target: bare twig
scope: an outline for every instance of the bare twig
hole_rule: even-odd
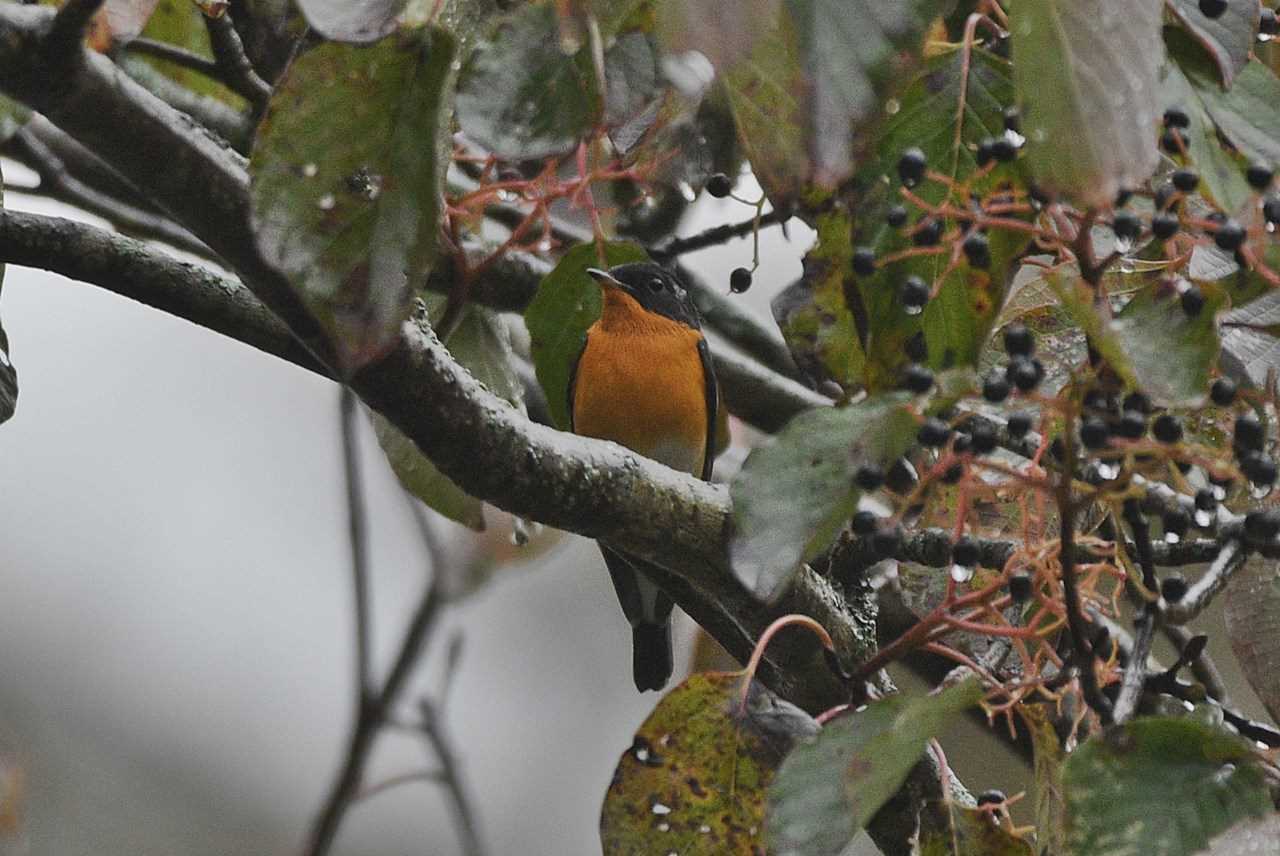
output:
[[[1228,705],[1230,701],[1225,682],[1206,648],[1201,650],[1189,660],[1188,665],[1196,679],[1204,686],[1209,697],[1223,705]],[[1160,622],[1160,630],[1182,657],[1193,635],[1184,628]]]
[[[1233,539],[1224,544],[1210,566],[1198,580],[1190,586],[1181,599],[1174,603],[1162,602],[1162,619],[1172,625],[1183,625],[1192,620],[1204,610],[1224,587],[1234,573],[1243,563],[1246,553],[1240,541]]]
[[[221,72],[219,79],[258,109],[262,109],[270,98],[272,89],[257,73],[247,55],[240,37],[228,12],[220,15],[204,15],[217,70]]]
[[[482,856],[486,852],[479,838],[478,826],[467,790],[461,780],[461,773],[451,742],[445,732],[442,717],[433,702],[423,698],[419,703],[421,718],[419,728],[441,768],[441,780],[447,794],[461,841],[463,853],[467,856]]]
[[[197,72],[213,79],[217,79],[218,65],[214,60],[170,43],[146,38],[140,37],[132,40],[123,46],[123,49],[136,54],[140,54],[167,61],[184,68]]]
[[[358,689],[357,714],[369,704],[373,697],[373,685],[371,655],[371,622],[370,615],[367,522],[364,505],[364,495],[356,436],[356,394],[345,384],[341,387],[340,400],[342,448],[348,516],[348,538],[351,555],[351,567],[354,602],[356,650],[356,677],[355,684]]]
[[[666,260],[684,254],[727,242],[733,239],[753,234],[757,228],[784,223],[791,218],[792,213],[785,209],[774,209],[766,213],[741,222],[721,225],[684,238],[676,238],[659,247],[653,248],[652,253],[658,260]]]

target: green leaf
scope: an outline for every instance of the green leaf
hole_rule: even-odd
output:
[[[1195,317],[1190,319],[1182,309],[1176,293],[1158,294],[1158,287],[1145,290],[1137,294],[1115,318],[1110,327],[1127,359],[1129,370],[1138,387],[1155,402],[1164,406],[1193,406],[1203,401],[1210,381],[1210,372],[1217,359],[1219,346],[1215,317],[1226,301],[1222,289],[1206,284],[1200,287],[1206,299],[1204,309]]]
[[[569,430],[569,381],[573,366],[585,345],[587,329],[599,318],[601,310],[600,288],[586,273],[587,268],[600,266],[595,244],[584,244],[572,248],[563,255],[557,265],[542,281],[524,316],[531,339],[531,351],[538,380],[545,393],[554,424],[563,430]],[[647,253],[636,244],[617,242],[604,245],[605,266],[610,267],[625,263],[649,260]]]
[[[392,468],[404,488],[431,508],[446,517],[477,531],[485,528],[482,502],[468,494],[440,472],[412,441],[375,411],[372,415],[376,436]],[[512,351],[507,329],[497,315],[481,307],[468,305],[445,343],[455,359],[492,392],[523,411],[523,388],[512,366]],[[439,310],[443,310],[444,300],[434,301]]]
[[[1015,84],[1023,114],[1023,131],[1027,136],[1027,156],[1036,179],[1047,190],[1063,193],[1086,205],[1109,206],[1120,189],[1141,184],[1155,171],[1159,157],[1154,143],[1159,114],[1151,94],[1156,89],[1161,58],[1160,37],[1162,5],[1160,0],[1135,0],[1121,5],[1111,0],[1021,0],[1010,8]]]
[[[1276,334],[1276,325],[1280,325],[1280,292],[1269,291],[1256,300],[1225,313],[1222,318],[1222,339],[1224,363],[1229,359],[1238,366],[1241,374],[1259,387],[1266,385],[1268,373],[1274,368],[1280,368],[1280,338]]]
[[[783,0],[779,6],[761,8],[762,19],[743,25],[736,15],[715,14],[713,26],[724,30],[722,37],[713,37],[706,25],[700,28],[701,41],[685,40],[684,45],[701,50],[718,63],[728,89],[742,143],[758,176],[774,204],[797,195],[808,182],[832,189],[854,171],[853,146],[856,132],[880,115],[882,102],[919,56],[925,30],[945,4],[936,0]],[[710,43],[722,40],[736,46],[730,51]]]
[[[1065,754],[1044,704],[1020,704],[1018,710],[1031,735],[1034,764],[1034,800],[1037,840],[1047,853],[1066,854],[1065,802],[1062,787],[1062,766]]]
[[[545,3],[525,5],[503,20],[494,36],[478,47],[460,76],[456,103],[459,124],[468,136],[498,156],[513,159],[539,159],[571,152],[596,117],[595,85],[588,65],[561,51],[554,6]]]
[[[1273,718],[1280,714],[1280,671],[1276,667],[1280,657],[1280,562],[1253,553],[1231,580],[1224,594],[1226,628],[1232,649],[1250,685]]]
[[[910,398],[903,393],[870,398],[842,408],[819,408],[799,414],[787,424],[774,441],[753,450],[732,483],[734,531],[730,543],[730,560],[736,576],[761,598],[771,599],[782,593],[802,562],[827,545],[855,510],[859,494],[852,480],[855,469],[863,463],[886,465],[902,455],[914,441],[917,421],[906,405]]]
[[[8,339],[1,322],[0,325],[0,424],[6,421],[14,414],[18,396],[17,373],[10,356]],[[2,172],[0,174],[0,208],[3,208],[3,194],[4,184]],[[0,289],[2,289],[5,270],[4,264],[0,263]]]
[[[1207,108],[1206,101],[1220,98],[1222,93],[1216,81],[1212,61],[1202,48],[1183,32],[1166,27],[1165,34],[1169,60],[1162,69],[1160,98],[1162,107],[1179,106],[1187,113],[1191,125],[1183,132],[1191,162],[1201,174],[1201,193],[1228,212],[1238,212],[1251,197],[1252,191],[1243,177],[1244,165],[1239,155],[1227,151],[1220,143],[1215,123]]]
[[[991,812],[947,801],[944,805],[947,827],[943,829],[921,829],[919,841],[913,850],[913,856],[1036,856],[1036,852],[1028,841],[1013,834],[1002,825],[995,823]]]
[[[1257,10],[1249,3],[1229,3],[1224,12],[1215,18],[1209,18],[1200,11],[1199,0],[1167,0],[1167,5],[1173,14],[1212,57],[1218,68],[1224,86],[1230,88],[1235,76],[1247,63],[1253,50],[1259,21]]]
[[[1225,92],[1213,81],[1204,79],[1201,66],[1190,66],[1187,73],[1201,98],[1207,111],[1223,135],[1248,158],[1270,164],[1280,162],[1280,80],[1272,70],[1255,58],[1246,65],[1237,76],[1231,89]]]
[[[361,0],[357,3],[350,0],[296,0],[308,23],[321,35],[330,40],[360,44],[372,43],[392,32],[396,28],[398,18],[406,4],[406,0]]]
[[[630,748],[621,756],[601,811],[601,841],[604,854],[717,854],[749,856],[763,852],[765,793],[777,767],[796,740],[817,732],[818,725],[804,712],[753,683],[744,716],[739,710],[743,675],[739,673],[696,674],[665,695],[639,729]]]
[[[898,695],[876,701],[859,711],[830,721],[817,736],[797,746],[784,761],[769,789],[768,829],[771,852],[793,856],[837,856],[883,804],[897,791],[914,765],[921,759],[928,741],[938,736],[955,716],[982,699],[982,689],[976,680],[967,680],[933,695],[911,699]]]
[[[347,368],[355,368],[377,358],[393,345],[411,306],[411,298],[437,256],[442,202],[441,182],[448,163],[449,95],[455,42],[446,32],[438,30],[407,33],[366,48],[327,43],[297,57],[278,84],[257,137],[250,165],[253,226],[260,250],[290,281],[332,336]]]
[[[1166,856],[1189,856],[1206,847],[1210,839],[1243,818],[1261,816],[1271,808],[1264,775],[1249,744],[1238,736],[1189,718],[1140,718],[1092,737],[1068,756],[1063,768],[1063,785],[1067,799],[1068,837],[1072,853],[1099,856],[1139,853]]]

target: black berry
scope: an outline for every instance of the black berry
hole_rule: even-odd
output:
[[[1280,33],[1280,23],[1274,10],[1264,6],[1261,10],[1259,22],[1259,33],[1263,35],[1274,36]]]
[[[1237,417],[1234,424],[1233,446],[1246,451],[1260,451],[1263,447],[1265,437],[1263,425],[1254,414],[1245,413]]]
[[[1162,525],[1165,533],[1175,535],[1180,538],[1184,536],[1190,527],[1190,516],[1180,508],[1166,513],[1162,516]]]
[[[852,530],[855,534],[863,536],[872,534],[878,529],[878,517],[874,512],[867,510],[860,510],[854,514],[851,523]]]
[[[1263,205],[1263,211],[1264,217],[1268,223],[1275,225],[1280,224],[1280,195],[1272,195],[1265,199]]]
[[[875,554],[884,558],[892,557],[899,551],[902,540],[902,533],[900,528],[895,526],[876,531],[872,537],[872,547]]]
[[[1010,436],[1014,438],[1020,438],[1027,434],[1032,428],[1032,418],[1030,414],[1023,412],[1017,412],[1009,415],[1007,421],[1007,430]]]
[[[1246,174],[1246,178],[1251,187],[1259,191],[1265,191],[1270,185],[1273,179],[1274,175],[1273,169],[1268,165],[1260,163],[1253,163],[1247,169]]]
[[[1198,174],[1195,170],[1183,167],[1175,170],[1171,177],[1172,182],[1175,188],[1184,193],[1193,193],[1199,184],[1200,178]]]
[[[912,275],[906,278],[901,288],[901,300],[904,306],[911,308],[923,308],[928,302],[930,295],[929,287],[920,276]]]
[[[1125,396],[1122,403],[1122,408],[1126,410],[1133,410],[1143,414],[1150,414],[1152,407],[1150,400],[1146,395],[1139,391],[1134,391]]]
[[[918,365],[911,365],[907,370],[905,376],[905,386],[911,391],[918,394],[923,394],[929,391],[934,383],[934,375],[929,369]]]
[[[988,423],[977,423],[972,427],[971,436],[973,451],[980,456],[993,452],[997,445],[997,437],[993,428]]]
[[[898,458],[890,467],[886,474],[886,487],[895,493],[903,494],[911,490],[918,482],[918,477],[914,468],[906,458]]]
[[[1030,599],[1033,589],[1031,576],[1025,572],[1016,572],[1010,576],[1008,583],[1008,588],[1011,599],[1015,603],[1023,603]]]
[[[855,469],[854,480],[856,485],[861,489],[867,491],[875,490],[883,485],[885,476],[883,471],[880,467],[873,464],[864,464]]]
[[[979,547],[976,541],[966,536],[962,536],[953,543],[952,550],[952,559],[955,564],[967,567],[972,567],[977,565],[979,561]]]
[[[1245,534],[1254,541],[1268,541],[1280,534],[1280,510],[1275,509],[1254,510],[1245,515],[1244,526]]]
[[[920,444],[926,447],[939,447],[944,446],[951,434],[951,430],[947,423],[932,417],[925,420],[918,431],[917,438]]]
[[[874,250],[869,247],[862,246],[855,249],[852,258],[852,267],[855,273],[860,276],[870,276],[874,274],[876,270],[876,256]]]
[[[1114,202],[1114,208],[1122,208],[1128,204],[1133,195],[1133,191],[1127,188],[1123,188],[1117,192]]]
[[[1214,404],[1225,407],[1229,406],[1234,402],[1237,391],[1237,386],[1235,382],[1229,378],[1225,377],[1220,377],[1213,382],[1210,389],[1210,397]]]
[[[1009,162],[1015,159],[1017,154],[1017,148],[1013,142],[1007,137],[998,137],[993,141],[992,148],[992,153],[996,160],[1002,162]]]
[[[912,147],[903,152],[898,162],[897,169],[901,182],[909,187],[913,186],[923,178],[927,167],[927,159],[923,151],[917,147]]]
[[[1003,334],[1003,343],[1006,353],[1012,356],[1031,356],[1034,351],[1035,342],[1033,334],[1024,324],[1014,322],[1005,328]]]
[[[919,246],[932,246],[937,244],[941,238],[944,224],[935,219],[928,219],[919,224],[912,236],[913,243]]]
[[[964,431],[956,431],[952,445],[953,452],[958,455],[966,454],[971,451],[973,443],[971,434]]]
[[[1183,436],[1183,429],[1179,420],[1171,414],[1165,413],[1155,418],[1152,427],[1152,432],[1156,439],[1163,443],[1171,444],[1180,441]]]
[[[1193,284],[1186,288],[1181,294],[1179,299],[1184,312],[1190,319],[1198,316],[1203,309],[1205,304],[1205,298],[1199,287]]]
[[[1186,594],[1188,587],[1186,580],[1179,574],[1174,573],[1165,577],[1161,582],[1160,589],[1161,595],[1167,602],[1174,603],[1179,602]]]
[[[1115,434],[1128,439],[1139,439],[1145,434],[1147,425],[1145,415],[1135,410],[1125,410],[1115,426]]]
[[[1210,512],[1214,511],[1217,507],[1218,501],[1213,491],[1206,488],[1197,491],[1194,497],[1194,502],[1195,508],[1201,511]]]
[[[1029,392],[1037,387],[1043,376],[1043,367],[1039,360],[1020,356],[1012,358],[1006,370],[1006,376],[1020,391]]]
[[[1161,240],[1166,240],[1174,236],[1179,229],[1180,223],[1178,216],[1169,212],[1161,211],[1152,216],[1151,229],[1154,236]]]
[[[1243,226],[1237,221],[1233,219],[1226,219],[1218,228],[1214,235],[1215,244],[1220,248],[1228,252],[1235,252],[1244,242],[1247,235]]]
[[[926,361],[928,354],[927,343],[923,331],[918,331],[908,339],[904,345],[904,351],[911,360],[918,363]]]
[[[1229,5],[1228,0],[1199,0],[1199,9],[1204,16],[1211,19],[1215,19],[1221,16],[1225,12]]]
[[[1003,112],[1003,123],[1006,130],[1016,133],[1020,133],[1021,127],[1019,110],[1014,106],[1009,106]]]
[[[1182,134],[1177,128],[1169,127],[1162,134],[1160,140],[1160,145],[1163,150],[1172,155],[1178,155],[1182,154],[1185,148],[1185,144]]]
[[[709,178],[706,184],[706,188],[709,194],[715,198],[726,198],[732,191],[733,183],[729,177],[722,173],[716,173]]]
[[[991,263],[990,245],[986,236],[979,232],[972,232],[965,239],[962,245],[963,252],[972,267],[985,269],[989,267]]]
[[[993,374],[984,379],[982,394],[987,401],[997,404],[1003,402],[1011,392],[1011,385],[1003,375]]]
[[[1141,234],[1142,226],[1140,218],[1133,211],[1123,210],[1116,213],[1113,219],[1112,228],[1115,235],[1120,239],[1134,240]]]
[[[902,226],[907,222],[908,216],[908,212],[904,205],[897,204],[890,207],[886,213],[886,221],[890,227],[897,228]]]
[[[1180,107],[1174,106],[1166,109],[1163,115],[1163,122],[1166,127],[1175,128],[1188,128],[1190,124],[1190,120],[1188,114]]]
[[[1110,437],[1110,431],[1107,425],[1100,417],[1089,417],[1082,421],[1080,428],[1080,438],[1085,447],[1091,449],[1097,449],[1106,446]]]
[[[1245,455],[1240,464],[1243,472],[1250,483],[1256,486],[1268,486],[1273,484],[1278,476],[1277,465],[1272,459],[1259,452],[1251,451]]]
[[[733,270],[730,277],[730,288],[733,293],[741,294],[747,291],[752,285],[752,275],[751,271],[745,268],[740,267]]]
[[[942,477],[942,481],[947,484],[957,484],[964,475],[964,465],[957,463],[947,468]]]
[[[992,162],[995,158],[994,151],[995,137],[985,137],[979,143],[975,155],[975,160],[978,167],[983,167]]]
[[[1004,803],[1007,799],[1006,795],[1001,790],[989,790],[983,792],[977,796],[977,805],[980,806],[991,804],[999,804]]]
[[[1179,206],[1179,199],[1176,191],[1171,182],[1163,182],[1156,190],[1153,198],[1153,202],[1157,210],[1164,211],[1176,212]]]

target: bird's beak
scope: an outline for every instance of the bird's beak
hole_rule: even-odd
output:
[[[620,288],[624,288],[623,284],[609,272],[598,268],[587,268],[586,273],[592,277],[595,281],[603,286],[610,286]]]

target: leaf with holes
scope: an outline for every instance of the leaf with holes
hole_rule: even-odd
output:
[[[1042,188],[1067,195],[1086,205],[1109,206],[1121,188],[1139,185],[1151,176],[1159,161],[1154,143],[1159,113],[1150,94],[1156,89],[1160,64],[1161,0],[1133,0],[1123,4],[1108,0],[1022,0],[1010,7],[1014,74],[1031,168]]]
[[[907,406],[910,396],[899,393],[872,397],[847,407],[814,409],[795,416],[772,442],[754,449],[731,484],[734,530],[730,543],[730,562],[737,577],[761,598],[771,599],[782,593],[802,562],[827,545],[855,510],[859,493],[852,480],[857,466],[864,464],[886,466],[903,454],[914,441],[917,422]]]
[[[406,0],[297,0],[299,7],[307,21],[317,32],[329,40],[359,44],[368,44],[376,41],[392,32],[396,27],[398,18],[406,5]]]
[[[353,369],[381,356],[394,344],[416,288],[423,282],[437,254],[442,203],[442,179],[448,160],[441,156],[450,131],[450,89],[455,42],[446,32],[436,30],[405,34],[366,48],[328,42],[294,60],[276,89],[256,141],[250,165],[253,228],[262,255],[283,272],[333,338],[345,367]]]
[[[1066,758],[1062,779],[1066,800],[1070,852],[1095,856],[1128,853],[1158,853],[1164,856],[1190,856],[1208,846],[1210,839],[1244,818],[1261,816],[1271,810],[1265,776],[1251,746],[1239,736],[1190,718],[1150,718],[1136,719],[1090,738]]]
[[[665,695],[638,730],[631,746],[619,760],[601,812],[601,841],[604,853],[651,854],[679,853],[753,856],[763,851],[765,793],[777,767],[797,740],[817,732],[817,723],[804,712],[753,683],[744,712],[740,712],[742,672],[696,674]]]
[[[1201,13],[1199,0],[1167,0],[1167,6],[1173,14],[1212,57],[1217,66],[1224,87],[1230,88],[1234,78],[1247,64],[1252,53],[1258,28],[1258,10],[1250,3],[1228,3],[1224,12],[1214,19]]]
[[[523,316],[531,338],[532,356],[538,380],[546,395],[553,422],[564,431],[569,429],[569,382],[573,366],[585,345],[587,329],[601,316],[601,289],[586,273],[586,268],[600,266],[595,244],[584,244],[572,248],[562,256],[556,266],[542,281]],[[636,244],[618,242],[606,244],[603,249],[606,266],[611,267],[621,264],[648,260],[648,254]]]
[[[1249,683],[1274,720],[1280,713],[1280,671],[1275,667],[1280,658],[1280,563],[1255,553],[1250,556],[1232,578],[1224,595],[1226,627],[1231,646]]]
[[[769,789],[768,829],[771,852],[808,856],[837,856],[901,785],[914,765],[922,759],[928,741],[938,736],[956,716],[982,699],[980,683],[970,679],[929,696],[910,698],[898,695],[874,701],[863,709],[828,722],[817,736],[799,745],[786,758]]]

